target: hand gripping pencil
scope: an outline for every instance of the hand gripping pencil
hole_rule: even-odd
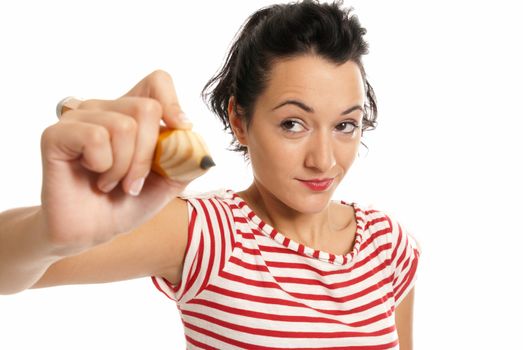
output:
[[[191,130],[166,129],[160,132],[157,142],[152,165],[152,170],[163,176],[176,181],[190,181],[204,174],[210,168],[215,165],[201,136]],[[64,113],[69,110],[76,109],[82,101],[73,97],[67,97],[59,102],[57,105],[56,113],[59,118]]]

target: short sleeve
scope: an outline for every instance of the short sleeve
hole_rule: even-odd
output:
[[[392,249],[391,262],[391,266],[393,270],[392,275],[393,279],[392,283],[395,302],[395,306],[397,307],[414,286],[417,276],[418,261],[419,259],[420,251],[417,243],[413,236],[406,231],[399,223],[390,220],[391,226]]]
[[[185,254],[181,280],[176,286],[164,278],[159,276],[151,276],[153,282],[157,289],[170,299],[177,301],[187,292],[189,283],[193,280],[194,273],[201,266],[202,246],[199,241],[200,241],[201,224],[194,206],[186,199],[189,219],[188,232],[188,239]]]
[[[152,277],[154,285],[169,298],[179,303],[187,302],[201,293],[219,272],[223,266],[233,243],[233,235],[232,214],[230,209],[226,203],[214,195],[182,198],[187,201],[189,222],[188,233],[188,239],[180,283],[177,285],[173,285],[163,278],[156,276]]]

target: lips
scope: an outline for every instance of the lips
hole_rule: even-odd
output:
[[[334,179],[332,178],[326,178],[322,179],[314,179],[306,180],[298,179],[300,182],[310,189],[314,191],[324,191],[329,188],[332,183]]]

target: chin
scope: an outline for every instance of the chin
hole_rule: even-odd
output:
[[[315,193],[311,192],[307,193],[306,191],[298,191],[288,197],[288,202],[285,204],[296,211],[305,214],[315,214],[321,212],[327,208],[331,200],[334,189],[330,189],[329,191]]]

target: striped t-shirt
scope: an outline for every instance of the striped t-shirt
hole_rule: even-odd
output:
[[[407,294],[414,284],[419,253],[414,240],[391,218],[378,210],[366,210],[353,203],[357,227],[353,249],[348,255],[335,255],[312,249],[287,238],[281,233],[261,220],[236,193],[229,189],[187,198],[189,215],[189,236],[181,281],[176,287],[161,277],[151,277],[158,289],[177,302],[184,326],[188,349],[399,349],[394,316],[395,308]]]

